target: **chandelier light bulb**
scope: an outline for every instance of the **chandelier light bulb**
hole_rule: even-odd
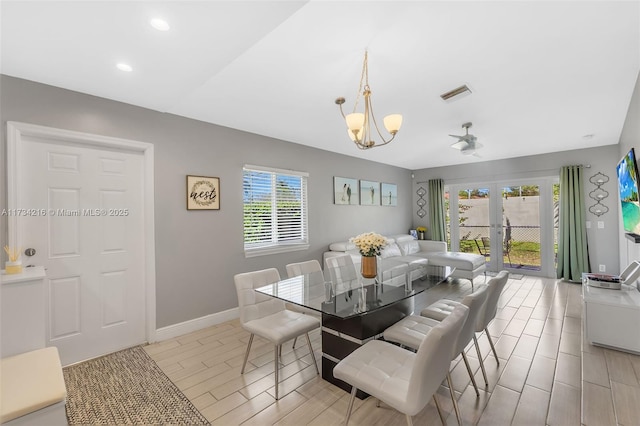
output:
[[[402,124],[402,114],[392,114],[386,116],[383,121],[386,129],[390,134],[395,135],[399,130]]]
[[[361,131],[361,130],[364,125],[365,117],[363,113],[353,113],[346,115],[345,119],[347,124],[348,129],[353,132],[357,132]]]

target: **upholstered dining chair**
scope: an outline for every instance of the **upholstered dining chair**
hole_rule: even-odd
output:
[[[251,333],[240,374],[244,374],[244,372],[254,337],[256,335],[274,344],[275,390],[275,398],[279,400],[279,357],[283,343],[296,337],[305,334],[309,349],[317,374],[320,374],[308,333],[308,332],[320,326],[319,320],[315,317],[286,309],[285,303],[281,300],[256,292],[255,288],[280,281],[280,277],[276,268],[262,270],[234,275],[234,280],[238,298],[241,324],[244,329]]]
[[[294,277],[312,273],[322,273],[322,269],[318,260],[313,259],[313,260],[287,264],[286,267],[287,274],[290,279]],[[287,304],[286,307],[294,311],[314,316],[320,320],[320,315],[318,312],[308,308],[292,304]],[[297,340],[296,336],[293,343],[293,348],[295,348]]]
[[[501,294],[509,279],[509,272],[505,270],[499,272],[496,276],[490,279],[487,284],[488,288],[488,293],[483,313],[479,319],[475,332],[481,332],[484,330],[489,342],[497,363],[499,366],[499,359],[493,342],[490,334],[488,330],[488,326],[495,317],[497,310],[498,301]],[[479,349],[476,344],[476,348],[479,354]]]
[[[344,381],[352,386],[351,396],[345,419],[345,425],[348,424],[357,390],[359,389],[377,398],[405,415],[408,425],[412,426],[412,417],[421,411],[432,396],[441,420],[445,425],[445,420],[435,393],[444,379],[449,373],[451,354],[470,310],[462,304],[444,320],[433,327],[422,341],[416,352],[409,351],[391,343],[379,340],[370,341],[357,349],[339,362],[333,370],[334,377]]]
[[[479,396],[479,391],[472,371],[465,352],[465,348],[472,338],[476,344],[475,331],[479,320],[484,311],[484,305],[486,301],[488,285],[480,284],[474,292],[464,297],[462,303],[443,299],[423,309],[420,316],[412,315],[404,318],[384,331],[383,335],[385,340],[392,341],[413,349],[417,349],[425,337],[430,333],[434,326],[445,320],[456,308],[463,305],[468,307],[469,313],[451,354],[451,359],[455,359],[460,354],[464,362],[477,396]],[[461,416],[451,381],[450,375],[447,375],[449,386],[458,423],[462,424]],[[484,367],[480,356],[480,363],[484,372]]]
[[[322,270],[321,266],[317,259],[310,260],[301,262],[287,264],[286,267],[287,274],[289,278],[306,274],[317,272],[321,272]]]
[[[327,257],[325,260],[325,277],[328,277],[336,288],[336,290],[339,290],[340,286],[350,286],[357,283],[359,279],[359,274],[350,255],[346,255]]]

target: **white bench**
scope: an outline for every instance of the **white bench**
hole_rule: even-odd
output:
[[[22,425],[68,425],[65,409],[66,397],[66,388],[57,347],[49,347],[0,359],[0,423],[13,426]]]
[[[486,272],[485,256],[470,253],[454,252],[440,252],[436,253],[430,253],[427,258],[430,265],[441,266],[447,266],[456,268],[450,276],[453,278],[461,278],[470,280],[473,288],[473,280],[479,275]]]

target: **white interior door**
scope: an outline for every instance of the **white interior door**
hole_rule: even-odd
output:
[[[144,154],[65,142],[56,138],[22,136],[19,156],[22,160],[16,168],[19,205],[30,213],[20,218],[21,242],[23,249],[34,248],[37,254],[24,262],[45,266],[47,274],[46,284],[47,316],[47,346],[57,346],[64,365],[84,360],[138,344],[146,342],[146,293],[144,171]]]

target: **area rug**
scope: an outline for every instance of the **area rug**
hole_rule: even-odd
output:
[[[160,424],[209,425],[208,421],[170,380],[140,346],[132,348],[64,368],[63,370],[67,391],[66,411],[69,424],[75,425],[102,424],[120,425],[127,424]]]

